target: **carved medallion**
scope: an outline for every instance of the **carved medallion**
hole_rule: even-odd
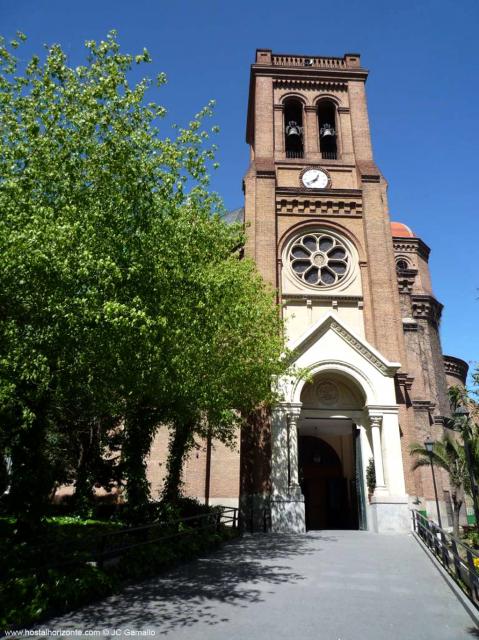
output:
[[[337,386],[333,382],[327,381],[318,383],[316,387],[316,392],[318,399],[320,403],[326,406],[332,406],[338,403],[339,397],[339,391]]]

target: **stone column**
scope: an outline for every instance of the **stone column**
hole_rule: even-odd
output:
[[[395,441],[395,434],[391,433],[395,424],[395,428],[399,439],[399,430],[397,420],[397,408],[391,408],[390,414],[386,408],[379,414],[370,414],[371,431],[376,477],[376,489],[371,499],[370,508],[373,530],[380,533],[407,533],[411,527],[407,496],[403,492],[400,496],[396,492],[399,486],[396,480],[398,469],[394,468],[392,458],[399,457],[395,464],[402,466],[400,446]]]
[[[309,159],[317,159],[314,157],[319,155],[319,141],[318,126],[317,107],[309,105],[304,108],[305,122],[305,152]]]
[[[288,414],[288,444],[289,456],[288,454],[289,462],[289,487],[292,489],[299,487],[298,472],[298,428],[299,410],[294,410]]]
[[[373,452],[376,480],[376,485],[375,494],[379,493],[384,494],[386,491],[384,476],[383,462],[381,440],[381,431],[382,415],[371,415],[370,417]]]
[[[298,446],[297,427],[301,404],[285,403],[276,406],[273,411],[272,469],[271,526],[273,532],[301,533],[305,531],[305,512],[304,501],[298,481]]]
[[[282,494],[287,492],[288,486],[288,435],[287,414],[285,408],[278,404],[272,411],[272,444],[271,477],[273,494]]]
[[[405,487],[400,432],[397,407],[392,407],[383,409],[382,432],[382,443],[384,470],[386,484],[391,495],[404,496],[406,492]]]

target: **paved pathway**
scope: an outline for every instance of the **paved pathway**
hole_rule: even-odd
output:
[[[123,638],[143,630],[141,637],[171,638],[177,640],[407,640],[456,640],[479,637],[472,620],[425,553],[411,536],[382,536],[367,532],[329,531],[293,536],[263,536],[247,537],[229,544],[213,555],[185,565],[160,577],[128,588],[122,594],[44,624],[42,628],[71,630],[88,630],[100,631],[102,637],[114,636],[111,630],[118,629]]]

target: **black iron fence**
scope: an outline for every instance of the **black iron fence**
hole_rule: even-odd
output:
[[[224,527],[239,530],[239,510],[234,507],[217,506],[205,513],[177,519],[161,521],[146,525],[113,529],[105,533],[96,534],[80,540],[56,542],[39,547],[29,544],[22,545],[21,554],[16,565],[17,572],[39,571],[91,563],[101,567],[107,563],[119,561],[123,555],[131,550],[149,545],[164,543],[180,538],[194,537],[204,532],[218,532]]]
[[[450,575],[467,594],[474,604],[479,608],[479,550],[473,549],[457,538],[442,529],[435,523],[414,509],[412,513],[414,531],[431,551]]]
[[[222,526],[238,528],[238,509],[233,507],[218,507],[208,513],[196,515],[174,520],[135,527],[130,527],[102,534],[98,539],[94,559],[98,566],[102,566],[105,562],[120,558],[123,554],[136,548],[148,545],[166,542],[181,537],[195,536],[199,531],[219,532]]]

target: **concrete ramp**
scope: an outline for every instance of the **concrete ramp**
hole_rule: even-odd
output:
[[[90,630],[99,630],[103,638],[114,633],[103,630],[115,630],[116,637],[148,637],[197,640],[458,640],[479,637],[479,633],[471,617],[412,535],[381,535],[357,531],[324,531],[298,535],[265,535],[243,538],[225,546],[215,554],[184,565],[158,578],[127,588],[122,594],[45,624],[42,628],[82,630],[84,638]]]

